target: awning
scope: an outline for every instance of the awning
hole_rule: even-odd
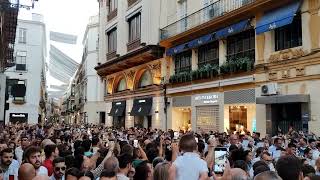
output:
[[[132,109],[130,113],[131,116],[148,116],[150,113],[150,111],[152,107],[152,98],[145,98],[143,99],[135,99],[133,105]]]
[[[109,116],[122,116],[126,115],[124,114],[126,106],[126,101],[121,101],[119,102],[112,102],[112,107],[110,113],[109,111]]]
[[[208,43],[212,41],[216,40],[215,35],[215,33],[211,33],[193,40],[183,44],[177,46],[172,48],[168,49],[166,53],[167,56],[171,56],[175,54],[177,54],[186,50],[190,49],[195,48]]]
[[[167,53],[165,53],[169,56],[180,53],[188,49],[189,47],[188,48],[188,43],[184,43],[184,44],[179,45],[175,47],[168,49]]]
[[[216,39],[215,37],[215,33],[212,33],[208,34],[199,38],[193,40],[189,42],[188,43],[189,48],[195,48],[200,46],[204,44],[206,44]]]
[[[248,20],[244,20],[230,26],[229,26],[217,31],[216,34],[216,38],[219,39],[224,38],[233,34],[235,34],[243,31],[250,27],[250,19],[246,19]]]
[[[198,47],[205,44],[209,43],[215,40],[223,38],[233,34],[241,32],[245,30],[249,27],[250,27],[250,20],[248,19],[232,25],[228,27],[222,29],[216,32],[215,32],[205,35],[193,40],[183,44],[170,48],[166,51],[166,55],[169,56],[180,53],[186,50]]]
[[[304,95],[299,94],[295,95],[279,95],[273,96],[257,97],[256,100],[256,104],[275,104],[292,103],[305,103],[310,102],[310,95]]]
[[[256,34],[259,34],[278,28],[292,23],[294,17],[300,6],[300,1],[296,1],[288,5],[271,11],[266,13],[265,14],[258,22],[257,20],[256,30]]]

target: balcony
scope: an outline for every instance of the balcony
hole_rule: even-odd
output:
[[[222,28],[241,20],[250,18],[254,17],[259,13],[267,11],[286,4],[291,1],[287,0],[280,0],[282,1],[274,0],[218,0],[218,1],[177,21],[172,23],[165,27],[160,30],[160,45],[165,47],[169,47],[183,42],[187,40],[191,40],[205,34],[211,33],[219,28]]]
[[[254,59],[253,59],[249,57],[237,57],[239,58],[235,58],[228,60],[223,64],[221,66],[208,64],[196,70],[194,70],[188,73],[187,72],[177,73],[171,76],[169,80],[169,84],[178,85],[176,84],[187,83],[197,83],[215,80],[217,79],[221,79],[233,77],[245,74],[251,74],[254,70]]]
[[[173,23],[167,26],[160,30],[161,40],[163,40],[169,38],[186,31],[200,25],[218,17],[222,16],[230,12],[252,3],[256,1],[257,0],[220,0],[216,2],[192,14]]]
[[[107,16],[107,21],[111,21],[113,18],[117,17],[117,12],[118,12],[116,8],[115,11],[114,9],[111,13],[110,11],[109,14]]]
[[[139,0],[127,0],[128,6],[129,7],[130,7],[138,1]]]

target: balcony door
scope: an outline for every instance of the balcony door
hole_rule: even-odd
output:
[[[180,19],[179,27],[178,28],[178,32],[182,32],[186,31],[188,23],[187,20],[187,0],[182,0],[178,2],[177,18]]]

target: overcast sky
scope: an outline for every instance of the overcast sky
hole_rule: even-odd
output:
[[[49,47],[51,43],[57,46],[61,50],[72,58],[79,63],[81,62],[82,52],[82,41],[84,32],[90,16],[98,15],[98,10],[99,8],[97,0],[39,0],[36,5],[34,9],[29,11],[25,10],[21,10],[20,13],[19,18],[25,19],[29,19],[31,17],[31,13],[39,13],[44,16],[44,20],[46,24],[48,35],[50,31],[54,31],[64,33],[78,35],[77,45],[62,45],[61,43],[57,43],[51,42],[47,38],[48,46]],[[54,84],[60,84],[60,82],[49,76],[47,76],[47,85]],[[22,0],[25,1],[32,1],[30,0]],[[49,59],[49,53],[48,56]]]

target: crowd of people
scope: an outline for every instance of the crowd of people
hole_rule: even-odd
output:
[[[251,179],[256,180],[311,180],[320,179],[320,142],[315,135],[308,135],[302,132],[296,132],[292,127],[287,134],[279,134],[275,136],[260,137],[259,132],[233,133],[204,132],[200,129],[196,132],[186,132],[182,131],[176,132],[172,130],[165,131],[158,129],[134,128],[120,128],[116,129],[99,125],[69,125],[59,124],[33,125],[23,124],[6,125],[0,128],[0,180],[36,180],[40,179],[61,180],[149,180],[245,180]],[[228,151],[222,174],[214,171],[215,163],[215,150],[219,148],[224,148]]]

